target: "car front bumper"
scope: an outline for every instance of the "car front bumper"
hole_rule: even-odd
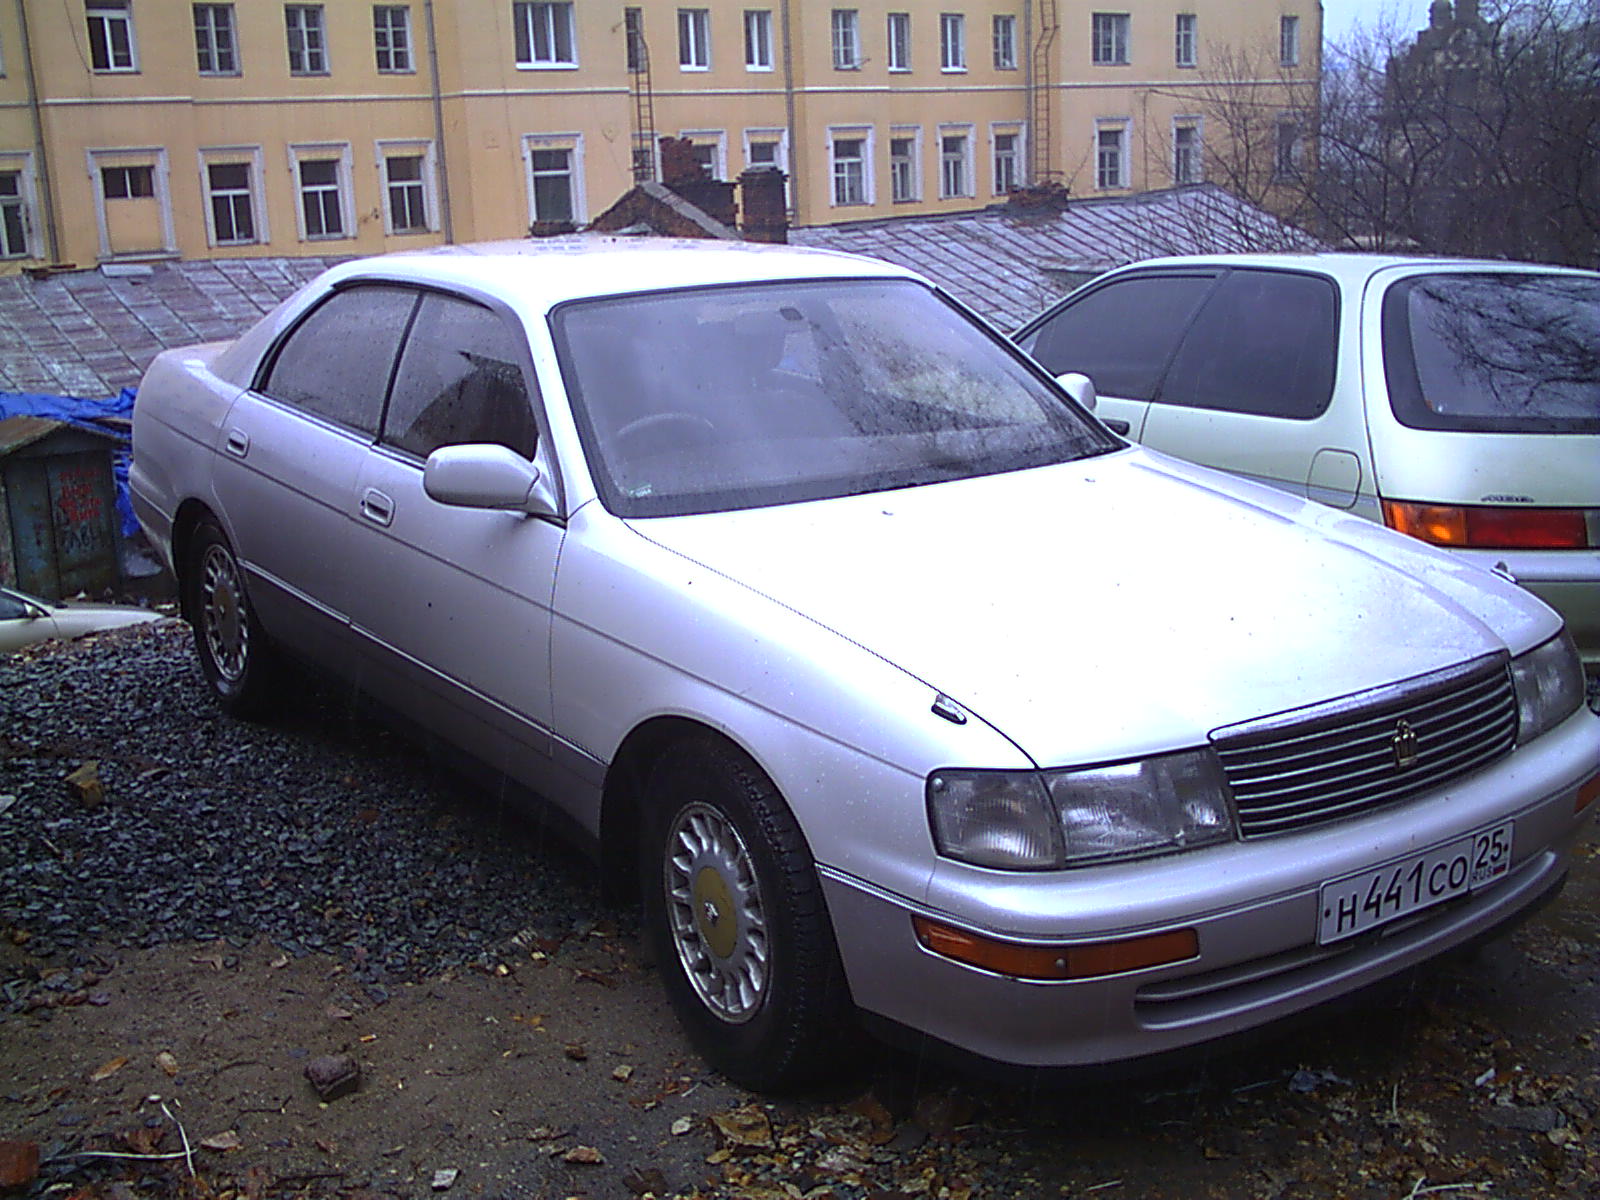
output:
[[[1108,867],[1039,874],[988,871],[940,861],[924,904],[910,901],[824,867],[823,882],[855,1002],[867,1012],[992,1061],[1038,1067],[1101,1064],[1167,1053],[1263,1025],[1350,993],[1476,938],[1538,904],[1563,879],[1572,847],[1600,803],[1576,813],[1577,796],[1600,762],[1600,720],[1584,711],[1493,766],[1434,795],[1381,813],[1303,833]],[[1482,889],[1328,947],[1316,942],[1321,884],[1433,849],[1508,819],[1516,822],[1512,869]],[[922,915],[990,938],[1059,945],[1136,937],[1181,928],[1196,930],[1200,953],[1190,961],[1100,978],[1062,982],[1025,981],[964,965],[924,949],[913,932],[912,915]]]

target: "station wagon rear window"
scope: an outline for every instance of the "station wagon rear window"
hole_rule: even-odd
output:
[[[1600,433],[1600,276],[1485,272],[1428,275],[1406,280],[1388,289],[1383,308],[1384,357],[1392,408],[1401,423],[1419,429],[1526,433]]]
[[[1064,403],[1025,361],[922,285],[904,281],[862,280],[757,284],[667,292],[569,304],[556,312],[554,325],[563,374],[602,499],[611,511],[630,518],[721,511],[863,493],[1042,466],[1118,449],[1122,444]]]

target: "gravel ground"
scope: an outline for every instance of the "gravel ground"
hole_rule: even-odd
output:
[[[434,770],[415,746],[316,687],[270,725],[224,718],[202,690],[185,628],[175,621],[0,657],[0,1192],[4,1192],[8,1140],[37,1145],[45,1161],[21,1200],[425,1200],[523,1200],[671,1196],[710,1200],[1384,1200],[1600,1198],[1600,858],[1586,845],[1564,897],[1515,935],[1254,1048],[1143,1080],[1000,1087],[885,1050],[853,1054],[834,1092],[780,1101],[749,1095],[711,1074],[685,1044],[638,949],[631,915],[603,905],[589,861],[500,803]],[[339,1052],[359,1062],[363,1083],[353,1095],[320,1104],[302,1076],[309,1059]]]

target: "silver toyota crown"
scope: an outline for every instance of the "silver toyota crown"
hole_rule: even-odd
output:
[[[724,1073],[753,1087],[788,1087],[829,1068],[856,1018],[1010,1065],[1102,1064],[1194,1046],[1334,999],[1504,924],[1554,894],[1600,788],[1600,721],[1584,707],[1581,667],[1558,615],[1511,582],[1365,520],[1123,442],[1076,404],[1038,367],[912,272],[856,257],[774,248],[590,241],[385,257],[335,267],[236,341],[164,353],[145,376],[134,418],[133,496],[141,521],[176,573],[206,682],[229,712],[260,712],[290,658],[334,672],[576,823],[637,889],[670,994],[697,1046]]]

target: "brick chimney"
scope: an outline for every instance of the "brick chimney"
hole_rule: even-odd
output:
[[[785,173],[772,166],[747,168],[739,177],[741,221],[740,230],[746,240],[754,242],[786,243],[788,226]]]

